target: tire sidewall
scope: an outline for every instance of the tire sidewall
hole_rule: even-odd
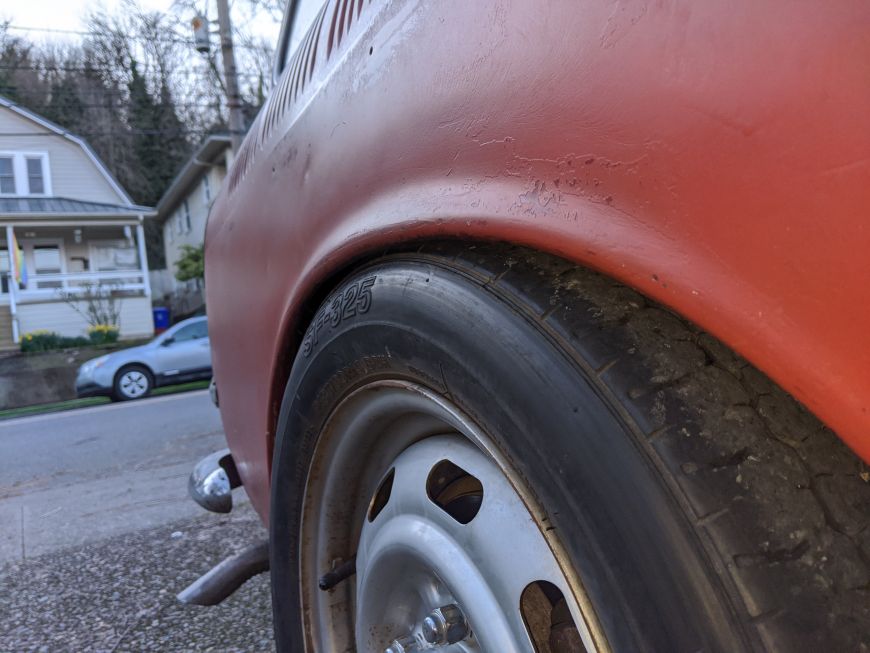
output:
[[[278,651],[304,651],[299,590],[299,526],[308,469],[320,431],[339,400],[370,380],[393,378],[415,382],[447,397],[489,436],[546,513],[597,612],[612,650],[734,650],[741,648],[705,560],[669,492],[635,442],[636,435],[576,360],[538,328],[534,320],[447,265],[403,257],[369,266],[346,281],[324,302],[307,332],[292,369],[279,416],[273,461],[271,515],[272,587]]]

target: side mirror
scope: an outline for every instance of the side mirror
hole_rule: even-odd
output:
[[[169,337],[162,341],[161,346],[165,347],[169,346],[175,342],[175,338],[173,337]]]

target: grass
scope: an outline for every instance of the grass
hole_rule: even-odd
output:
[[[0,420],[58,412],[112,403],[108,397],[92,397],[90,398],[75,399],[58,402],[0,410]],[[183,392],[206,389],[210,381],[204,380],[157,388],[149,396],[159,396],[175,394]]]

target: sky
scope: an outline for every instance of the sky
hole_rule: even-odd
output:
[[[85,17],[90,10],[103,7],[110,12],[120,6],[123,0],[103,0],[99,3],[92,0],[0,0],[0,20],[10,20],[13,26],[61,30],[82,30],[86,28]],[[236,2],[230,13],[235,20],[245,20],[253,33],[264,37],[276,44],[280,26],[274,18],[265,13],[252,17],[244,3]],[[53,40],[78,39],[76,35],[66,35],[57,33],[33,31],[13,31],[15,35],[26,36],[31,40]],[[144,9],[151,11],[168,11],[174,0],[138,0],[138,4]],[[216,17],[216,10],[211,0],[197,0],[196,4],[208,9],[211,18]]]

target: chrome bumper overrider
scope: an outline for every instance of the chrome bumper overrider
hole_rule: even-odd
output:
[[[188,487],[190,495],[199,505],[210,511],[220,513],[229,513],[232,508],[232,489],[241,486],[241,480],[229,449],[223,449],[204,458],[197,463],[189,479]]]

